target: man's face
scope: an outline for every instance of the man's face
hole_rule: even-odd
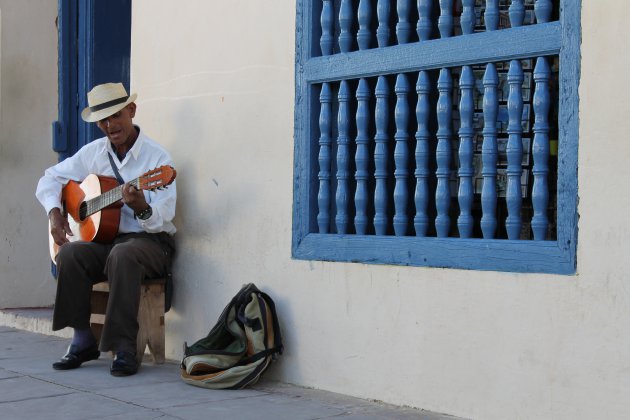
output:
[[[123,145],[134,138],[135,130],[131,119],[135,116],[136,107],[135,103],[131,103],[121,110],[110,116],[101,120],[96,123],[99,128],[108,138],[114,146],[119,146]]]

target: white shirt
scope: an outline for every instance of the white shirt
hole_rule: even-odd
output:
[[[44,175],[39,181],[36,192],[36,196],[48,214],[54,207],[61,208],[61,192],[63,187],[70,180],[80,182],[90,174],[115,177],[107,154],[110,153],[123,180],[127,182],[142,175],[146,172],[163,165],[174,166],[171,157],[164,148],[141,132],[121,163],[117,157],[107,137],[100,138],[82,147],[77,153],[61,162],[47,169]],[[144,231],[152,233],[163,232],[174,234],[176,229],[172,222],[175,215],[176,199],[176,184],[174,181],[168,188],[154,191],[144,190],[145,199],[152,208],[152,215],[146,220],[135,219],[133,210],[125,204],[122,208],[119,233],[137,232]]]

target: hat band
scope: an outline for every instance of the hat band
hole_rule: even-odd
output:
[[[128,100],[129,96],[125,96],[120,98],[110,101],[97,105],[89,107],[90,111],[93,112],[99,111],[106,108],[126,102]]]

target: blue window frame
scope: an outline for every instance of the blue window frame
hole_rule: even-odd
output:
[[[580,68],[580,0],[398,0],[297,0],[294,195],[292,256],[300,259],[506,271],[572,274],[576,269],[577,209],[578,91]]]

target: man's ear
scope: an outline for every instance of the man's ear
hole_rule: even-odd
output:
[[[130,117],[133,118],[135,117],[136,107],[136,106],[135,102],[133,102],[129,104],[128,103],[127,108],[128,108]]]

